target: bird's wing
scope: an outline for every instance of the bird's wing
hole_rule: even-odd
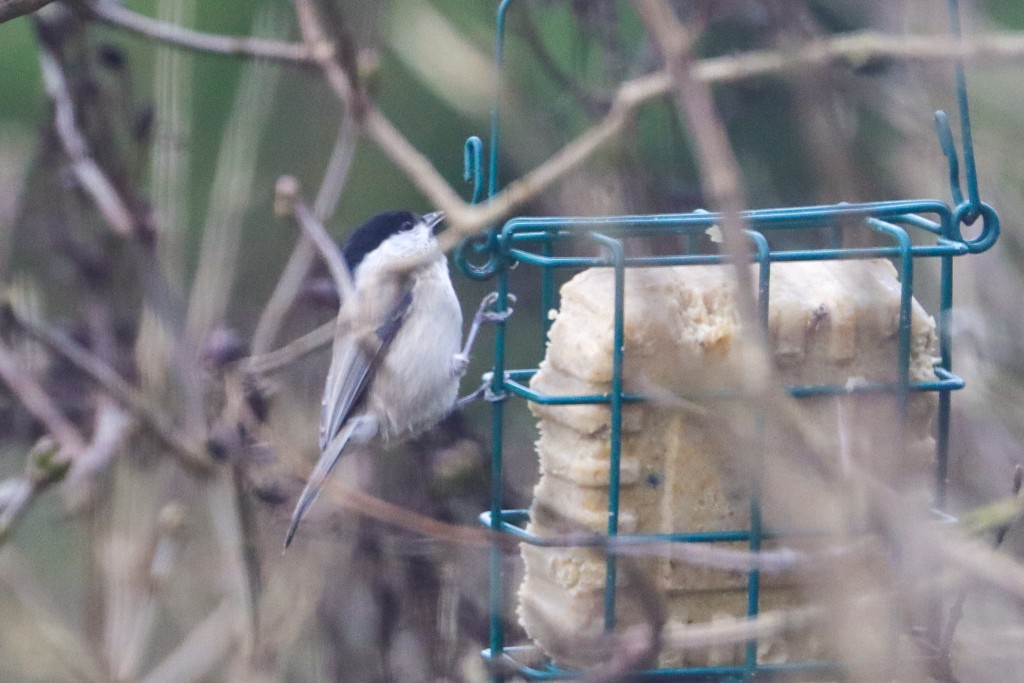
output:
[[[383,317],[380,325],[365,339],[360,340],[338,334],[323,397],[320,427],[320,451],[325,451],[328,445],[338,434],[367,389],[388,348],[401,327],[412,301],[412,291],[407,287]]]

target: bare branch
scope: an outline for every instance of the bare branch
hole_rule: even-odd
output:
[[[94,2],[82,2],[78,3],[92,16],[104,23],[136,33],[143,36],[179,47],[206,53],[263,59],[302,65],[311,65],[315,62],[305,45],[267,39],[218,35],[205,33],[167,23],[133,12],[110,0],[98,0]]]
[[[273,373],[320,349],[330,345],[333,339],[336,321],[332,320],[278,349],[264,354],[250,356],[246,362],[246,371],[251,374],[262,375]]]
[[[7,479],[0,483],[0,546],[9,538],[15,526],[25,512],[38,495],[58,481],[66,474],[70,463],[70,456],[67,451],[62,451],[57,443],[50,437],[44,437],[37,442],[28,454],[26,472],[23,476]]]
[[[615,555],[638,557],[660,557],[692,565],[739,572],[759,571],[768,574],[778,574],[792,571],[799,568],[819,567],[826,563],[847,560],[857,554],[865,552],[869,547],[867,542],[863,542],[834,547],[826,547],[818,551],[802,551],[787,547],[755,552],[727,547],[712,543],[682,543],[662,541],[636,542],[626,537],[606,538],[607,550]]]
[[[53,2],[55,0],[0,0],[0,23],[31,13]]]
[[[434,205],[447,212],[449,228],[440,240],[443,250],[450,250],[462,239],[506,217],[517,208],[552,186],[615,137],[637,109],[648,101],[662,97],[672,91],[673,81],[668,71],[660,71],[622,84],[607,115],[539,166],[508,185],[487,203],[477,206],[466,205],[430,163],[413,147],[379,110],[370,107],[364,122],[366,132]],[[793,50],[769,50],[690,61],[689,77],[696,83],[708,84],[738,81],[802,68],[827,66],[840,62],[856,65],[882,59],[949,62],[958,59],[1014,60],[1024,56],[1024,35],[1013,33],[992,33],[961,40],[937,39],[931,36],[894,36],[871,31],[865,31],[814,41]]]
[[[156,436],[187,471],[196,476],[209,474],[213,469],[212,461],[198,448],[190,444],[183,436],[178,434],[164,414],[106,364],[60,332],[49,327],[42,322],[30,319],[9,307],[6,311],[18,327],[55,353],[65,358],[104,389],[113,399],[136,416],[145,427]]]
[[[871,31],[859,31],[811,41],[794,49],[753,51],[739,54],[696,61],[693,66],[693,77],[705,83],[731,82],[814,66],[827,66],[838,63],[845,63],[854,67],[882,60],[896,60],[922,62],[951,62],[957,60],[1013,60],[1024,57],[1024,34],[1017,32],[989,32],[968,38],[955,39],[947,36],[895,35]]]
[[[305,45],[316,60],[343,107],[342,116],[332,153],[314,204],[312,216],[321,223],[326,222],[333,214],[348,177],[359,139],[358,119],[362,115],[363,105],[359,102],[353,78],[346,71],[322,28],[315,6],[310,0],[295,0],[296,14]],[[257,324],[252,344],[253,354],[267,352],[274,341],[285,315],[294,301],[313,262],[314,248],[304,234],[298,241],[280,278]]]
[[[722,213],[722,230],[725,249],[735,263],[738,297],[745,321],[755,321],[757,317],[750,270],[747,266],[751,247],[743,232],[745,225],[741,214],[746,204],[739,165],[724,125],[717,113],[709,86],[693,76],[693,60],[690,52],[694,37],[679,21],[670,5],[663,0],[635,0],[634,5],[662,55],[671,78],[677,106],[692,134],[701,172],[701,183],[711,207]],[[757,325],[747,325],[746,329],[756,335]]]
[[[469,223],[466,214],[474,211],[449,185],[425,155],[420,152],[390,121],[379,109],[372,105],[367,108],[363,122],[364,131],[385,153],[398,168],[402,170],[435,207],[446,212],[450,225]],[[473,232],[487,224],[472,220],[475,229],[467,232]]]
[[[291,176],[282,176],[277,182],[275,194],[275,212],[279,215],[292,215],[305,234],[312,242],[325,262],[341,298],[343,307],[355,302],[356,294],[351,274],[336,245],[322,224],[313,213],[300,193],[300,189],[297,180]]]
[[[134,232],[134,218],[113,185],[91,156],[87,141],[78,128],[72,99],[59,60],[49,47],[43,44],[40,53],[40,61],[45,88],[54,105],[54,126],[79,185],[90,196],[112,230],[124,237]]]
[[[286,314],[292,305],[314,260],[315,250],[310,240],[302,233],[257,323],[252,342],[252,353],[256,355],[267,353],[274,342]],[[359,139],[357,121],[349,110],[343,114],[331,156],[313,207],[314,217],[325,223],[333,214],[346,183]]]
[[[506,535],[501,534],[495,535],[491,531],[479,527],[447,523],[417,513],[345,484],[335,479],[329,479],[320,493],[338,507],[360,516],[376,520],[390,526],[406,530],[442,542],[481,546],[487,546],[496,542],[508,548],[516,547],[517,542]],[[305,467],[295,473],[299,479],[308,479],[311,468]]]
[[[196,681],[205,679],[209,673],[229,652],[238,641],[236,611],[231,599],[226,599],[199,624],[191,629],[183,641],[167,657],[141,680],[145,683],[167,683],[183,681]]]
[[[311,0],[295,0],[296,13],[305,46],[322,71],[329,84],[344,105],[352,112],[358,95],[349,76],[339,60],[334,48],[323,27],[316,8]]]
[[[41,423],[66,452],[77,453],[84,447],[85,441],[78,429],[71,423],[38,382],[26,371],[24,366],[7,345],[0,341],[0,378],[19,399],[25,408]]]
[[[94,489],[94,483],[99,473],[105,470],[115,455],[119,452],[133,433],[136,423],[129,414],[108,397],[102,397],[98,401],[91,442],[78,454],[61,486],[66,503],[72,509],[80,507],[91,499]]]
[[[666,647],[672,650],[702,648],[766,638],[791,631],[805,628],[827,617],[827,612],[823,607],[810,606],[787,610],[780,610],[765,612],[754,617],[732,619],[696,624],[675,624],[668,626],[662,636]]]

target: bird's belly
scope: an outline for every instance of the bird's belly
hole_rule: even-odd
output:
[[[413,292],[415,303],[395,338],[375,381],[373,395],[374,411],[380,419],[380,435],[386,439],[410,435],[431,428],[451,410],[457,398],[460,376],[453,371],[453,356],[460,351],[462,330],[461,309],[450,284],[446,280],[439,282],[421,281]],[[433,306],[422,306],[423,301],[435,302]]]

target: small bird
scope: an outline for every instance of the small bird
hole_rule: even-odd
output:
[[[323,395],[319,433],[321,455],[295,507],[283,546],[287,549],[303,517],[346,448],[410,436],[434,426],[455,407],[460,380],[468,365],[468,354],[481,321],[504,319],[508,314],[487,313],[488,298],[481,305],[464,348],[460,348],[463,322],[461,308],[452,284],[445,255],[439,250],[433,233],[444,217],[443,211],[418,216],[408,211],[391,211],[376,215],[352,233],[341,252],[351,277],[353,302],[342,300],[333,343],[332,357]]]

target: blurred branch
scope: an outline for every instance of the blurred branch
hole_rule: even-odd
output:
[[[141,679],[143,683],[182,683],[207,679],[211,671],[230,651],[238,641],[235,612],[230,600],[225,600],[199,624],[191,629],[176,649],[172,652],[149,673]]]
[[[200,449],[189,444],[182,435],[178,434],[165,415],[107,365],[63,334],[40,321],[32,320],[8,306],[5,312],[20,329],[55,353],[63,357],[99,385],[116,401],[139,419],[142,424],[159,440],[187,471],[196,476],[210,474],[213,470],[213,464]]]
[[[656,666],[663,646],[663,633],[667,617],[664,594],[652,579],[636,562],[627,561],[620,564],[620,569],[629,593],[637,605],[641,621],[633,625],[618,629],[618,633],[606,634],[602,637],[605,650],[610,646],[611,653],[605,662],[589,670],[584,678],[584,683],[617,683],[630,680],[630,673]]]
[[[929,535],[923,534],[913,542],[935,559],[951,567],[962,571],[975,578],[1020,598],[1024,598],[1024,565],[1011,556],[999,552],[990,545],[979,540],[957,536],[946,531],[932,528]]]
[[[1011,509],[1008,514],[990,527],[995,529],[994,548],[1000,548],[1011,526],[1020,520],[1023,508],[1024,498],[1022,487],[1024,483],[1024,468],[1019,463],[1014,470],[1011,489],[1013,496]],[[957,628],[961,622],[969,585],[965,583],[961,588],[950,610],[946,625],[938,635],[938,651],[944,657],[943,661],[949,661]]]
[[[1002,538],[1011,526],[1021,520],[1024,515],[1024,493],[1017,478],[1021,472],[1019,464],[1014,472],[1013,495],[1009,497],[971,509],[960,516],[960,526],[968,534],[975,535],[994,531],[996,535],[997,546],[1002,542]]]
[[[54,440],[44,437],[35,444],[28,455],[25,476],[0,481],[0,546],[8,539],[16,523],[39,494],[64,477],[70,466],[71,459],[67,451],[62,451]]]
[[[304,231],[300,236],[271,296],[263,310],[253,335],[252,350],[254,355],[267,353],[277,336],[285,315],[292,305],[314,260],[316,249]],[[351,113],[347,111],[343,114],[331,156],[313,207],[314,217],[325,223],[334,212],[350,171],[359,139],[357,121]]]
[[[137,422],[110,398],[105,396],[98,399],[91,441],[75,458],[67,475],[62,484],[62,490],[68,507],[74,509],[84,505],[92,496],[97,475],[106,469],[115,454],[119,452],[132,434]]]
[[[261,61],[254,61],[246,64],[232,104],[226,129],[222,138],[199,253],[199,262],[192,282],[187,310],[186,339],[200,348],[214,327],[223,323],[236,275],[242,225],[250,204],[260,144],[272,110],[271,105],[282,72]],[[260,35],[280,28],[287,20],[282,9],[276,5],[269,5],[255,18],[253,32]]]
[[[111,665],[114,670],[116,680],[137,680],[139,668],[150,648],[160,609],[159,600],[162,590],[171,578],[172,571],[178,568],[182,544],[181,533],[184,523],[185,511],[180,503],[169,503],[160,510],[156,521],[155,536],[147,540],[144,552],[138,561],[138,566],[128,583],[135,586],[122,585],[118,588],[130,590],[130,619],[123,622],[127,627],[123,637],[117,638],[116,656]]]
[[[8,547],[0,551],[0,610],[5,620],[4,643],[4,673],[15,672],[26,680],[54,680],[103,683],[111,680],[92,648],[80,636],[78,630],[69,626],[68,605],[53,605],[51,593],[38,584],[38,571],[13,549]]]
[[[677,107],[692,135],[700,169],[701,184],[711,208],[722,213],[722,232],[725,249],[735,264],[738,298],[744,321],[757,321],[757,311],[751,272],[748,266],[750,245],[744,234],[745,223],[741,215],[746,206],[740,168],[723,122],[717,112],[709,84],[693,76],[694,61],[691,52],[694,36],[678,19],[675,12],[665,0],[634,0],[634,5],[661,54],[671,77]],[[756,335],[759,325],[746,325],[745,329]]]
[[[274,205],[275,213],[280,216],[291,215],[299,225],[305,235],[314,245],[327,266],[333,281],[338,290],[343,308],[356,302],[355,288],[347,265],[336,245],[302,196],[298,181],[292,176],[282,176],[276,183]]]
[[[626,537],[601,537],[609,552],[620,556],[643,557],[659,557],[696,566],[739,572],[759,571],[768,574],[778,574],[795,570],[822,566],[827,563],[848,560],[870,549],[866,539],[842,546],[829,546],[814,552],[797,550],[786,547],[768,550],[752,551],[723,547],[719,544],[707,543],[683,543],[660,541],[635,542]]]
[[[2,23],[35,11],[53,2],[55,0],[0,0],[0,23]]]
[[[611,99],[608,92],[600,93],[591,92],[584,87],[578,84],[577,79],[571,76],[564,71],[549,50],[530,12],[526,11],[520,16],[519,33],[526,42],[532,54],[537,60],[546,75],[557,87],[570,93],[583,108],[592,114],[597,113],[611,105]]]
[[[74,481],[80,483],[111,459],[124,442],[131,424],[116,408],[112,417],[109,411],[100,411],[97,416],[97,426],[91,442],[85,445],[79,432],[74,428],[73,444],[59,444],[49,437],[38,440],[27,456],[26,474],[0,482],[0,546],[8,538],[16,523],[39,494],[58,482],[71,483],[70,476],[75,475]]]
[[[320,68],[331,87],[350,113],[358,113],[362,103],[356,100],[361,96],[354,84],[354,72],[350,75],[341,61],[339,52],[335,48],[327,34],[317,8],[312,0],[294,0],[296,14],[305,47]],[[349,69],[354,69],[355,64],[348,64]]]
[[[803,629],[828,617],[830,613],[822,606],[809,606],[785,610],[778,610],[765,612],[753,617],[721,620],[707,623],[689,624],[673,624],[667,627],[662,637],[667,648],[674,650],[701,648],[763,639],[795,630]]]
[[[163,22],[129,10],[110,0],[76,0],[75,5],[82,8],[89,16],[112,26],[130,31],[149,38],[187,49],[206,53],[255,58],[310,66],[315,61],[305,45],[261,38],[228,36],[205,33]]]
[[[245,369],[249,374],[262,375],[273,373],[322,348],[329,346],[333,339],[336,321],[332,320],[280,348],[263,354],[250,356],[246,361]]]
[[[257,642],[259,582],[252,572],[252,564],[255,560],[255,542],[248,535],[244,520],[244,502],[241,492],[236,486],[233,471],[221,467],[212,478],[206,480],[204,494],[216,542],[225,563],[229,579],[227,586],[233,608],[240,618],[235,621],[243,647],[242,657],[252,657]]]
[[[484,547],[496,542],[510,549],[517,546],[517,542],[503,534],[494,535],[488,530],[479,527],[447,523],[412,511],[355,488],[350,487],[334,479],[328,479],[321,494],[337,507],[367,518],[439,541]],[[311,468],[301,468],[305,470],[296,473],[297,477],[304,480],[308,479]]]
[[[338,94],[343,106],[338,131],[328,164],[313,206],[313,215],[324,224],[333,215],[347,180],[359,141],[359,129],[349,81],[345,78],[343,83],[338,83]],[[314,260],[315,251],[312,243],[303,232],[299,238],[271,296],[261,314],[253,335],[252,354],[262,354],[269,351],[277,336],[285,315],[292,305]],[[308,3],[299,2],[296,6],[296,12],[304,38],[311,46],[313,41],[323,41],[324,37],[317,24],[313,7]]]
[[[950,62],[958,60],[1013,60],[1024,57],[1024,32],[989,32],[976,34],[969,38],[952,38],[946,35],[895,35],[868,30],[855,32],[809,41],[802,46],[790,49],[752,51],[737,55],[700,60],[694,63],[694,78],[707,83],[731,82],[765,75],[815,66],[847,64],[857,69],[872,62],[895,60],[926,62]]]
[[[666,70],[624,82],[620,87],[606,116],[540,165],[511,183],[486,203],[474,206],[464,203],[431,164],[377,108],[369,106],[363,123],[365,132],[433,203],[448,214],[449,229],[439,239],[441,246],[446,252],[464,238],[508,216],[512,211],[552,186],[616,136],[635,111],[646,102],[667,95],[673,87],[673,76]],[[800,48],[775,51],[758,51],[737,55],[688,61],[687,80],[705,85],[742,80],[796,69],[844,62],[857,65],[876,60],[899,58],[918,61],[951,61],[959,58],[1012,60],[1024,55],[1024,34],[1010,33],[987,34],[967,40],[955,40],[940,36],[894,36],[868,31],[811,42]],[[722,180],[716,177],[713,185],[720,190]],[[680,25],[673,17],[672,30]]]
[[[155,56],[153,89],[154,121],[151,149],[149,188],[154,214],[159,217],[160,238],[158,245],[159,261],[164,272],[176,275],[175,280],[180,280],[183,269],[183,253],[187,218],[191,204],[192,189],[189,183],[192,148],[191,142],[192,137],[195,55],[187,51],[172,49],[159,44],[154,47]],[[161,0],[156,3],[157,17],[162,21],[188,23],[196,17],[196,0]]]
[[[78,429],[70,422],[44,389],[28,372],[25,366],[8,346],[0,340],[0,378],[19,399],[24,407],[40,422],[66,453],[78,453],[84,447],[85,441]]]
[[[312,0],[296,0],[296,10],[303,36],[303,45],[204,34],[159,22],[121,8],[106,0],[86,6],[98,19],[182,47],[216,53],[256,57],[319,66],[332,89],[344,104],[355,107],[364,131],[436,207],[447,212],[450,229],[440,238],[442,249],[449,250],[466,237],[498,221],[554,184],[618,134],[630,115],[644,102],[668,94],[674,80],[667,71],[623,82],[607,115],[544,163],[512,183],[485,204],[472,206],[464,202],[435,168],[382,113],[353,88],[352,82],[327,36]],[[1011,60],[1024,56],[1024,34],[991,32],[965,41],[938,36],[894,36],[869,30],[813,41],[796,49],[755,51],[739,55],[687,61],[687,78],[695,83],[730,82],[812,66],[825,66],[844,62],[855,66],[878,60],[947,61],[958,59],[988,59]],[[710,189],[722,191],[726,177],[709,180]],[[674,16],[664,35],[675,32],[679,25]],[[638,0],[641,9],[647,0]]]
[[[82,190],[89,195],[112,230],[123,236],[131,235],[135,230],[135,222],[131,213],[113,185],[91,156],[87,141],[78,128],[74,106],[59,59],[45,43],[40,44],[40,61],[45,88],[54,106],[54,127],[63,148],[69,159],[72,170]]]

